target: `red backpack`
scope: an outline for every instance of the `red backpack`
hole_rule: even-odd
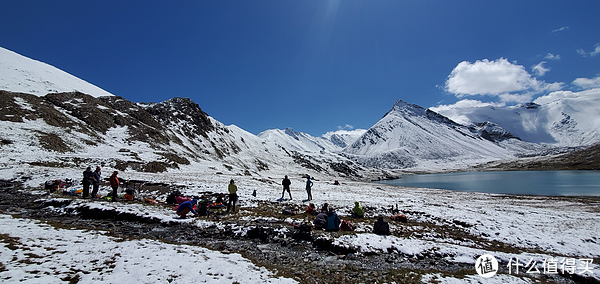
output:
[[[355,226],[352,225],[352,224],[345,220],[342,220],[340,227],[341,230],[344,231],[353,231],[355,230]]]

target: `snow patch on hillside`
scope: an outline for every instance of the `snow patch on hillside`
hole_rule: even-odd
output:
[[[0,47],[0,90],[6,90],[14,92],[30,93],[38,96],[42,96],[49,93],[70,92],[77,91],[91,95],[95,97],[104,96],[111,96],[114,95],[96,86],[74,76],[57,68],[42,62],[31,59]]]

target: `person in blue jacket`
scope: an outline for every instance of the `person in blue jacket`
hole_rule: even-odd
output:
[[[329,209],[329,211],[330,212],[326,213],[327,222],[326,229],[328,231],[337,231],[339,230],[341,221],[339,217],[334,211],[333,209]]]
[[[195,199],[191,199],[193,200],[182,202],[177,208],[177,209],[176,213],[182,218],[186,218],[187,213],[191,212],[198,217],[200,215],[194,210],[193,206],[197,204],[197,200]]]

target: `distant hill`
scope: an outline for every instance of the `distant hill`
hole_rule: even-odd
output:
[[[562,154],[531,158],[532,159],[522,159],[509,162],[485,166],[484,164],[480,167],[489,170],[600,170],[600,144],[596,144],[596,145],[589,147]]]

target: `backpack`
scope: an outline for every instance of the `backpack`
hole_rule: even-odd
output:
[[[407,217],[404,215],[393,215],[395,216],[391,216],[390,219],[394,221],[398,221],[400,222],[407,223]]]
[[[340,227],[341,230],[344,231],[353,231],[355,230],[355,226],[354,226],[349,222],[345,220],[342,220]]]

